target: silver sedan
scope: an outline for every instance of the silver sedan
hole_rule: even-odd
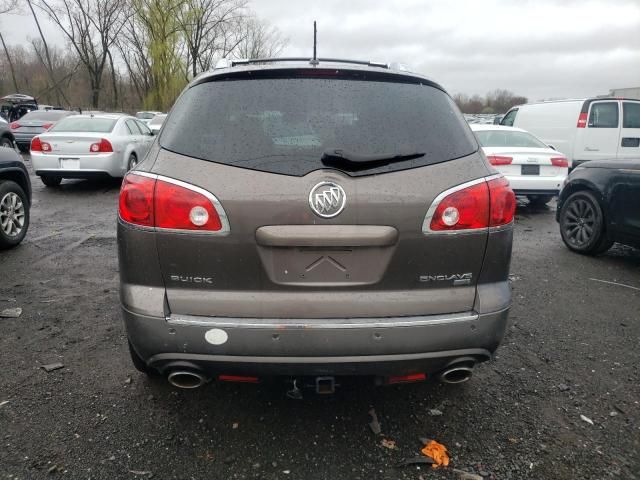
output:
[[[48,131],[34,138],[31,143],[31,154],[32,164],[35,172],[47,186],[58,186],[63,178],[122,177],[140,161],[145,157],[154,139],[153,133],[143,122],[131,116],[111,114],[77,115],[63,119]]]

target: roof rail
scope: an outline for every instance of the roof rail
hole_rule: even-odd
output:
[[[268,58],[248,59],[232,60],[229,62],[229,66],[256,64],[265,63],[288,62],[296,62],[305,61],[310,63],[311,59],[307,57],[285,57],[281,58]],[[387,63],[367,61],[330,58],[318,58],[318,62],[326,62],[350,64],[360,65],[383,68],[387,69],[390,68]]]

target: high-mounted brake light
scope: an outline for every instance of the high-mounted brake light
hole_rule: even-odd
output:
[[[113,152],[113,149],[111,143],[106,139],[102,138],[100,141],[95,143],[91,144],[89,150],[93,153],[108,153]]]
[[[568,159],[565,157],[554,157],[550,159],[553,166],[558,167],[568,167]]]
[[[487,180],[483,179],[459,186],[445,192],[435,199],[427,214],[423,227],[423,233],[438,233],[477,230],[505,225],[513,221],[516,203],[513,191],[505,177],[498,177]]]
[[[488,155],[487,158],[489,160],[490,164],[495,166],[498,165],[508,165],[512,163],[513,159],[513,158],[508,156],[492,155]]]
[[[588,116],[589,115],[585,112],[581,112],[579,115],[579,117],[577,123],[577,128],[585,128],[587,124]]]
[[[215,197],[207,191],[180,181],[168,178],[142,175],[133,172],[126,175],[121,188],[119,206],[120,218],[126,222],[131,224],[165,230],[198,232],[214,234],[226,234],[229,230],[225,212]]]
[[[48,142],[44,142],[37,136],[32,139],[30,149],[33,152],[51,152],[52,150],[51,146]]]
[[[22,126],[18,123],[20,122],[13,122],[9,125],[12,130],[14,130],[19,128]]]

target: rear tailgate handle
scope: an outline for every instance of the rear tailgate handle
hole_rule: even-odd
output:
[[[398,232],[394,227],[386,226],[351,225],[276,225],[259,227],[256,231],[256,240],[259,245],[273,247],[290,247],[294,246],[305,247],[380,247],[393,245],[397,242]]]

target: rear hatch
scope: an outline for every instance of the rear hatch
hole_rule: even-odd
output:
[[[178,101],[166,121],[160,140],[161,150],[151,172],[195,185],[215,194],[226,214],[230,227],[227,235],[157,232],[157,247],[167,293],[168,307],[173,314],[259,318],[360,318],[424,315],[471,311],[487,242],[487,232],[453,235],[423,234],[423,225],[429,206],[440,193],[456,185],[491,174],[468,127],[447,93],[422,78],[366,71],[340,70],[278,69],[223,75],[191,86]]]

